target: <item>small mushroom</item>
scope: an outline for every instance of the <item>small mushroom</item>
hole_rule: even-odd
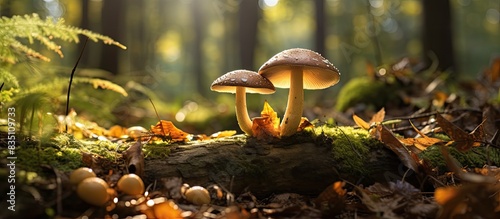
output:
[[[85,179],[78,184],[77,191],[78,196],[83,200],[88,203],[97,206],[102,206],[107,203],[110,198],[108,191],[109,186],[103,179],[96,177],[91,177]]]
[[[187,200],[192,203],[196,205],[210,204],[211,200],[210,194],[209,194],[208,190],[203,187],[199,186],[194,186],[187,189],[184,194]]]
[[[249,135],[252,135],[252,122],[248,114],[246,103],[246,93],[271,94],[275,92],[275,88],[269,80],[263,77],[256,72],[248,70],[236,70],[227,73],[218,78],[212,83],[211,88],[212,91],[231,93],[235,93],[235,106],[237,121],[242,131]]]
[[[118,180],[117,185],[118,190],[126,194],[131,195],[140,195],[144,193],[144,184],[141,178],[135,174],[128,174],[124,175]]]
[[[259,74],[267,78],[273,83],[275,87],[282,88],[290,88],[286,110],[282,121],[280,125],[280,136],[289,136],[295,134],[301,120],[303,109],[304,93],[303,89],[323,89],[335,85],[340,79],[340,73],[336,67],[325,58],[313,51],[307,49],[297,48],[282,51],[263,64],[259,70]]]
[[[76,186],[82,181],[87,178],[92,177],[96,177],[96,175],[91,168],[86,167],[82,167],[75,170],[70,174],[70,179],[69,177],[70,183],[71,185]]]

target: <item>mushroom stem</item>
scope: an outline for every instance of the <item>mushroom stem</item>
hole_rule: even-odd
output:
[[[296,132],[301,120],[303,109],[304,94],[303,87],[303,76],[301,67],[292,67],[290,80],[291,80],[289,93],[287,105],[283,119],[280,125],[280,136],[288,136],[292,135]]]
[[[247,110],[246,101],[246,88],[244,87],[236,87],[235,100],[236,103],[235,108],[237,120],[240,128],[243,132],[249,135],[253,135],[252,128],[252,122],[250,118]]]

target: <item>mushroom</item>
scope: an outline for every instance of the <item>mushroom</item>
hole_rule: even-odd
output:
[[[107,203],[110,198],[108,191],[108,185],[103,179],[96,177],[90,177],[85,179],[78,184],[77,191],[78,196],[83,200],[88,203],[97,206],[102,206]]]
[[[290,88],[287,105],[283,119],[280,125],[280,136],[289,136],[295,134],[301,120],[303,109],[304,93],[303,89],[323,89],[335,85],[340,79],[340,73],[336,67],[325,58],[313,51],[307,49],[297,48],[281,51],[261,66],[259,70],[259,74],[267,78],[273,83],[275,87],[282,88]]]
[[[87,178],[92,177],[96,177],[96,175],[93,171],[93,170],[87,167],[82,167],[77,169],[72,172],[69,179],[71,185],[76,186],[82,181]]]
[[[212,83],[211,88],[212,91],[231,93],[235,93],[236,97],[235,98],[236,105],[235,106],[237,121],[242,131],[249,135],[252,135],[252,122],[248,114],[246,103],[246,93],[271,94],[275,92],[275,87],[269,80],[263,77],[256,72],[248,70],[235,70],[225,74],[218,78]]]
[[[210,194],[209,194],[208,190],[203,187],[199,186],[194,186],[192,187],[187,189],[184,194],[186,199],[187,200],[192,203],[196,205],[210,204],[211,200]]]
[[[134,174],[128,174],[124,175],[118,180],[117,185],[118,190],[119,190],[124,193],[130,195],[140,195],[144,193],[144,184],[142,180],[138,175]]]

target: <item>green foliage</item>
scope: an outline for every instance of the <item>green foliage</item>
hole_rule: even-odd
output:
[[[479,147],[474,147],[470,150],[466,152],[462,152],[458,151],[455,147],[448,147],[450,151],[451,156],[455,158],[463,167],[479,167],[484,166],[486,161],[489,165],[498,166],[500,163],[500,151],[493,148]],[[449,170],[445,161],[439,148],[440,146],[435,145],[428,148],[418,155],[426,161],[430,163],[431,166],[436,167],[440,174],[441,174]]]
[[[48,49],[56,53],[61,57],[63,57],[61,46],[54,41],[54,39],[59,39],[64,41],[78,43],[79,41],[78,35],[83,35],[96,42],[101,41],[107,44],[115,45],[121,48],[125,49],[126,47],[110,38],[84,29],[77,28],[72,26],[66,25],[64,19],[56,19],[49,17],[43,20],[36,14],[21,16],[17,15],[10,18],[4,16],[0,20],[0,41],[2,46],[0,48],[0,61],[13,64],[19,62],[19,54],[45,61],[51,61],[48,57],[36,51],[19,39],[25,39],[30,45],[37,41]]]
[[[347,82],[342,88],[339,93],[337,102],[335,108],[339,111],[343,111],[359,103],[364,103],[372,106],[376,109],[383,107],[389,101],[396,101],[398,97],[396,92],[397,88],[397,85],[391,85],[387,84],[382,81],[373,80],[367,77],[357,77],[359,78],[354,78]]]
[[[34,65],[33,60],[50,61],[48,57],[35,49],[41,46],[57,54],[62,58],[63,54],[61,47],[56,40],[74,43],[79,43],[79,36],[84,36],[93,41],[117,46],[123,49],[127,47],[106,36],[87,30],[67,25],[63,19],[56,19],[49,17],[42,19],[36,14],[22,16],[2,17],[0,21],[0,82],[5,85],[0,92],[0,105],[15,106],[18,113],[21,131],[26,122],[31,133],[34,124],[40,130],[44,130],[43,123],[46,112],[61,113],[65,103],[69,77],[69,68],[64,76],[57,75],[54,67],[43,68],[40,75],[19,67],[20,62],[28,63],[28,68],[37,68],[41,63]],[[75,77],[72,84],[91,84],[95,89],[110,90],[127,97],[127,92],[120,86],[107,80],[84,77]],[[79,104],[85,105],[85,109],[90,108],[95,105],[102,111],[103,116],[110,116],[112,103],[116,103],[108,99],[113,97],[116,101],[116,96],[110,95],[97,95],[92,101],[98,104]],[[70,94],[77,104],[72,103],[71,107],[78,108],[78,100],[90,100],[85,96],[95,94],[78,90]],[[111,106],[103,107],[98,103],[107,103]]]

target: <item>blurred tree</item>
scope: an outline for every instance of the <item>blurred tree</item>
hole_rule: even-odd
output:
[[[326,22],[325,15],[325,0],[315,0],[315,21],[316,25],[315,38],[315,51],[319,53],[324,55],[325,53],[325,20]]]
[[[452,31],[452,20],[450,4],[450,0],[441,0],[437,1],[433,0],[422,0],[423,8],[423,28],[422,32],[423,36],[424,58],[429,66],[431,61],[427,52],[434,52],[439,62],[438,69],[441,70],[455,70],[453,42]]]
[[[114,39],[121,42],[123,39],[121,32],[121,24],[125,19],[124,9],[125,4],[123,4],[122,0],[107,0],[103,1],[102,16],[102,34],[109,36]],[[119,61],[118,48],[108,47],[102,47],[102,56],[99,68],[106,70],[114,74],[118,74]]]
[[[254,70],[254,57],[257,40],[257,25],[260,18],[260,11],[258,1],[252,0],[241,0],[239,7],[239,26],[238,30],[239,34],[239,49],[241,65],[241,68],[245,69]]]

